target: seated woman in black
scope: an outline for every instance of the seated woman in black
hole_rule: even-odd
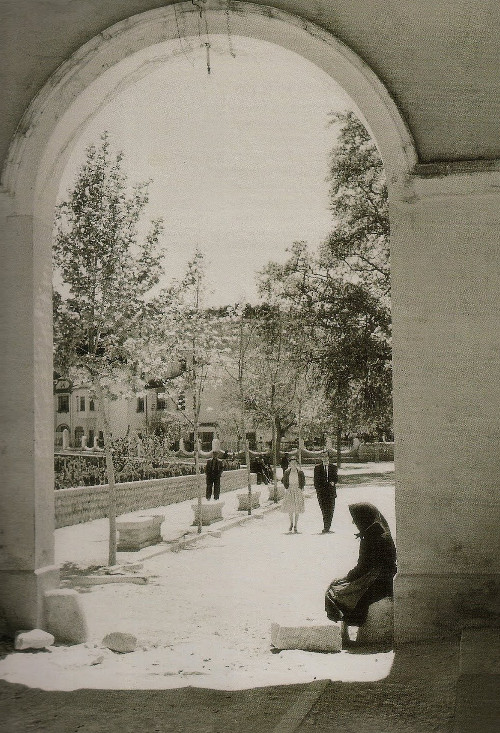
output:
[[[343,620],[345,626],[361,626],[366,620],[369,607],[372,603],[393,595],[393,578],[396,572],[396,549],[386,520],[374,505],[367,503],[350,504],[349,509],[354,523],[359,531],[357,535],[361,540],[357,565],[343,578],[333,580],[325,594],[325,608],[328,618],[333,621]]]

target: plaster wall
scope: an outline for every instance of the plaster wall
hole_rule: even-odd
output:
[[[500,4],[493,0],[417,0],[410,3],[397,0],[258,0],[253,4],[264,11],[269,6],[297,15],[320,26],[341,40],[362,58],[383,82],[400,109],[412,133],[421,162],[463,159],[492,159],[500,156],[500,87],[498,38],[500,34]],[[0,4],[0,25],[1,30],[0,62],[3,103],[0,112],[0,159],[4,158],[14,131],[30,101],[59,65],[86,42],[119,21],[139,13],[173,4],[159,0],[121,0],[117,2],[96,2],[92,0],[3,0]],[[209,7],[225,7],[227,0],[209,0]],[[231,5],[238,10],[238,1]]]
[[[393,284],[395,425],[396,441],[396,506],[398,538],[397,622],[400,638],[410,638],[418,624],[430,637],[479,619],[488,624],[499,615],[500,604],[500,527],[499,460],[496,448],[499,442],[500,368],[500,250],[498,243],[500,196],[499,173],[457,174],[439,179],[413,178],[407,201],[393,203],[391,260]]]

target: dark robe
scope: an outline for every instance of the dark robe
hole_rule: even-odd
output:
[[[206,497],[208,501],[211,497],[213,492],[215,500],[219,500],[221,476],[224,468],[223,463],[216,455],[207,461],[205,470],[206,476]]]
[[[321,462],[314,467],[314,486],[319,504],[322,514],[324,527],[324,531],[329,532],[332,523],[335,506],[335,500],[337,495],[336,488],[336,484],[338,480],[338,467],[334,464],[328,464],[327,468]]]
[[[387,522],[376,507],[367,503],[349,505],[349,510],[359,531],[360,543],[359,555],[357,565],[343,578],[332,581],[325,597],[325,609],[329,618],[335,622],[343,618],[347,625],[359,626],[365,622],[370,605],[386,597],[393,597],[393,578],[396,572],[396,549]]]

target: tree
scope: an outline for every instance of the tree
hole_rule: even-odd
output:
[[[334,226],[322,249],[323,263],[334,268],[338,274],[364,283],[381,297],[388,297],[390,290],[390,266],[388,196],[383,161],[373,140],[364,126],[352,111],[332,114],[331,124],[340,125],[337,141],[330,154],[329,174],[327,179],[330,183],[330,207],[334,220]]]
[[[251,369],[248,374],[246,404],[247,410],[255,415],[257,419],[270,424],[272,435],[272,450],[274,493],[275,502],[277,499],[277,482],[276,467],[282,439],[288,430],[296,423],[295,394],[297,383],[297,373],[296,364],[290,357],[290,348],[291,344],[287,330],[287,320],[285,312],[277,305],[264,304],[259,308],[256,332],[258,357],[252,361]]]
[[[198,431],[203,392],[208,379],[216,377],[209,371],[221,344],[220,336],[209,310],[204,307],[204,300],[207,284],[204,254],[197,248],[192,258],[188,263],[185,275],[180,281],[175,281],[162,292],[154,304],[155,314],[155,327],[157,338],[161,344],[169,343],[169,360],[183,361],[185,368],[173,385],[192,397],[192,411],[182,413],[185,420],[192,426],[194,437],[195,472],[198,485],[198,533],[202,530],[202,501],[203,491],[201,479]],[[164,357],[160,348],[160,359]]]
[[[226,394],[229,404],[233,403],[234,411],[229,410],[229,418],[236,423],[238,435],[242,437],[247,471],[248,503],[248,515],[252,510],[252,498],[249,445],[247,435],[247,428],[248,408],[250,401],[249,385],[251,365],[256,356],[256,340],[257,322],[254,309],[243,304],[237,304],[226,309],[223,321],[225,348],[220,351],[219,358],[219,363],[226,377],[227,389]]]
[[[291,249],[291,256],[284,264],[270,263],[262,273],[262,285],[268,289],[272,288],[284,311],[291,314],[292,333],[300,331],[301,361],[312,368],[310,377],[326,395],[337,435],[337,459],[340,463],[340,437],[343,431],[368,420],[386,424],[391,405],[391,386],[390,313],[384,301],[362,281],[352,282],[328,266],[322,257],[312,256],[304,242],[296,242]]]
[[[162,228],[161,220],[152,221],[145,235],[139,237],[138,224],[148,202],[148,182],[130,187],[122,167],[123,155],[111,153],[108,134],[104,132],[99,145],[90,145],[86,152],[86,159],[77,173],[73,188],[56,210],[54,249],[55,286],[54,301],[54,358],[56,369],[63,374],[71,375],[76,382],[88,384],[101,413],[109,490],[109,565],[116,564],[116,515],[115,472],[107,407],[109,401],[144,387],[144,366],[143,356],[148,337],[148,300],[162,273],[162,258],[156,249]]]

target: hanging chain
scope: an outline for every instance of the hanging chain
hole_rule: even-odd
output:
[[[181,29],[180,31],[179,21],[177,13],[176,4],[174,4],[174,13],[177,31],[177,34],[179,39],[179,43],[182,53],[192,66],[194,66],[193,60],[188,55],[187,51],[192,52],[193,49],[185,37],[185,31],[181,36]],[[186,45],[184,45],[183,40],[183,36],[185,41]]]
[[[230,54],[234,59],[236,55],[233,46],[232,40],[230,22],[230,0],[226,0],[225,12],[226,18],[227,32],[228,42],[228,46]]]
[[[203,5],[202,15],[204,15],[205,27],[206,39],[205,43],[206,53],[207,72],[210,76],[211,67],[210,66],[210,49],[211,45],[210,42],[208,25],[208,21],[205,8]]]

